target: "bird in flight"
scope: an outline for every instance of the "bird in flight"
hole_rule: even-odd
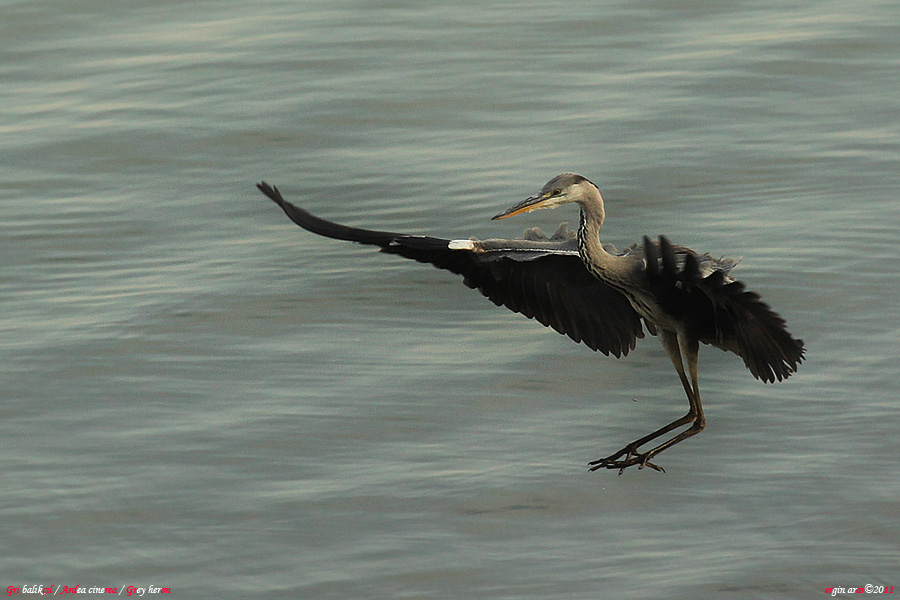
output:
[[[804,358],[804,344],[787,331],[785,321],[754,293],[731,275],[735,260],[715,258],[672,243],[663,235],[654,241],[647,237],[621,252],[600,241],[599,231],[605,219],[605,206],[598,187],[580,174],[564,173],[548,181],[539,192],[495,216],[494,220],[570,203],[580,206],[580,223],[576,234],[562,227],[549,238],[537,229],[526,230],[525,239],[449,239],[369,230],[345,226],[322,219],[285,200],[277,188],[261,181],[256,187],[281,207],[290,219],[308,231],[331,238],[378,246],[382,252],[395,254],[459,274],[467,286],[478,290],[498,306],[506,306],[606,355],[626,356],[645,331],[658,337],[677,372],[690,405],[685,415],[630,443],[611,455],[588,463],[591,471],[602,469],[650,468],[663,471],[653,460],[661,452],[705,429],[705,420],[698,383],[698,355],[700,342],[737,354],[754,377],[765,382],[781,381],[794,373]],[[656,440],[684,426],[683,430],[654,445]]]

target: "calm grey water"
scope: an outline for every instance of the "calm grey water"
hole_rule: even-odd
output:
[[[900,9],[895,1],[641,2],[234,1],[150,2],[0,1],[0,298],[0,576],[2,585],[165,586],[183,598],[822,598],[829,587],[900,584],[899,244],[900,206]],[[352,224],[453,237],[518,235],[524,227],[577,219],[574,209],[547,211],[492,224],[488,218],[567,169],[600,183],[607,201],[606,239],[621,246],[659,232],[700,250],[743,258],[736,273],[773,305],[808,346],[808,360],[796,376],[776,386],[755,382],[736,357],[706,348],[701,355],[701,381],[709,423],[707,432],[661,455],[666,472],[588,473],[585,464],[683,413],[687,402],[657,341],[649,337],[625,360],[608,359],[481,298],[448,273],[301,232],[253,188],[263,178],[323,216]]]

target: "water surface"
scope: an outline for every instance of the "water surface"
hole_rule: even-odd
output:
[[[6,2],[0,28],[0,96],[7,116],[0,124],[0,299],[1,436],[0,532],[2,585],[166,586],[181,597],[416,598],[819,598],[829,586],[900,585],[897,344],[900,139],[897,110],[900,15],[892,2],[615,3],[267,2]],[[683,413],[687,401],[658,342],[646,338],[625,361],[602,357],[524,318],[493,306],[448,273],[301,232],[252,187],[263,178],[320,215],[351,224],[452,237],[517,236],[526,225],[551,229],[577,216],[570,208],[491,223],[489,217],[569,169],[598,182],[608,203],[604,237],[620,246],[660,233],[699,250],[744,258],[735,273],[764,295],[808,346],[808,360],[796,376],[776,386],[755,382],[736,357],[706,348],[701,354],[701,382],[709,425],[705,433],[661,455],[666,472],[588,473],[585,464]]]

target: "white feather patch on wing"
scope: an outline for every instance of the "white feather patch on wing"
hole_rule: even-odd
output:
[[[448,246],[449,250],[475,250],[475,243],[471,240],[464,240],[460,239],[458,240],[453,240],[449,241]]]

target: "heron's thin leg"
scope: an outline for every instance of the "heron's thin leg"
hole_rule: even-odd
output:
[[[609,457],[589,463],[592,471],[602,468],[623,468],[636,464],[662,470],[661,468],[649,462],[650,458],[671,446],[701,431],[706,426],[700,401],[698,381],[698,365],[699,343],[695,340],[691,340],[670,331],[660,330],[658,335],[678,374],[689,401],[689,410],[684,416],[633,442]],[[639,447],[670,431],[692,422],[692,427],[650,450],[645,453],[638,452]],[[685,372],[684,362],[687,362],[690,380]],[[625,460],[617,460],[624,455]]]
[[[705,417],[702,408],[698,381],[699,345],[698,340],[679,337],[682,347],[682,353],[685,355],[690,376],[693,392],[693,401],[691,404],[692,409],[696,412],[697,418],[694,423],[693,427],[699,431],[706,427]]]
[[[705,428],[705,417],[703,413],[700,397],[698,382],[698,365],[699,343],[695,340],[686,340],[680,337],[681,348],[685,356],[691,379],[691,387],[692,393],[688,393],[690,405],[688,416],[693,415],[693,422],[691,427],[656,447],[642,454],[645,464],[653,466],[646,462],[653,456],[689,437],[697,434]]]
[[[636,440],[611,457],[590,463],[592,465],[597,465],[600,469],[599,463],[613,459],[626,454],[633,453],[639,447],[672,430],[691,422],[696,418],[690,409],[684,416]],[[678,371],[690,403],[691,402],[692,390],[691,386],[685,374],[680,355],[677,348],[677,341],[676,339],[674,354],[670,353],[670,356]]]

